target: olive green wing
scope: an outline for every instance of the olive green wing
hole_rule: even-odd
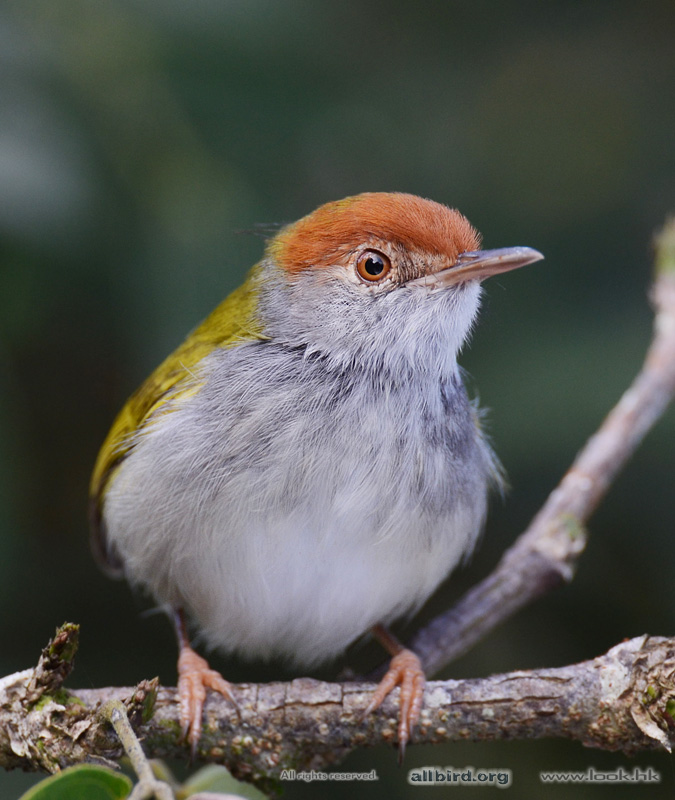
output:
[[[217,348],[227,348],[256,339],[264,339],[257,313],[257,301],[259,286],[259,267],[251,271],[245,283],[228,296],[146,380],[127,401],[115,420],[98,455],[90,483],[90,514],[92,551],[105,570],[114,574],[121,574],[122,563],[107,544],[103,519],[103,510],[106,493],[123,461],[133,448],[135,435],[160,413],[167,401],[199,391],[199,386],[195,386],[193,370],[203,358]]]

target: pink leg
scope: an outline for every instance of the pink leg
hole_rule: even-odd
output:
[[[396,686],[400,686],[400,709],[398,729],[399,751],[399,761],[403,760],[406,746],[411,737],[412,732],[419,718],[423,702],[426,678],[419,659],[412,651],[405,648],[382,625],[373,627],[372,633],[383,645],[392,656],[390,667],[378,686],[365,712],[364,716],[378,708],[387,696]]]
[[[233,695],[231,684],[222,677],[219,672],[210,668],[208,662],[194,651],[190,645],[183,610],[177,608],[174,613],[174,621],[179,647],[178,670],[178,690],[182,731],[183,736],[190,745],[191,755],[194,759],[201,734],[203,709],[207,688],[219,693],[232,703],[239,715],[239,708]]]

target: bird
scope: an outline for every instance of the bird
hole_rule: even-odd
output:
[[[528,246],[483,250],[479,233],[458,209],[403,192],[367,192],[324,204],[296,222],[282,226],[266,242],[264,254],[245,279],[146,380],[124,405],[102,446],[91,478],[90,507],[93,552],[106,571],[148,592],[172,615],[179,645],[178,690],[182,731],[194,753],[201,735],[203,707],[209,689],[226,697],[238,710],[231,684],[193,649],[187,626],[194,623],[206,645],[250,659],[279,658],[298,668],[308,668],[337,657],[370,631],[393,657],[365,712],[372,712],[400,685],[398,739],[401,755],[411,737],[423,705],[425,677],[420,659],[389,632],[391,622],[414,614],[439,585],[473,550],[484,526],[489,490],[500,482],[500,465],[481,427],[478,407],[466,392],[457,358],[477,319],[483,280],[540,260],[543,254]]]

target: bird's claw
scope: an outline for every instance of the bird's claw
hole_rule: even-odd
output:
[[[191,760],[194,760],[202,730],[202,717],[207,688],[219,693],[232,704],[241,719],[241,712],[232,692],[232,685],[221,676],[219,672],[210,668],[208,662],[189,647],[182,647],[178,662],[178,690],[182,738],[190,745]]]
[[[400,686],[400,707],[398,727],[399,764],[403,759],[405,750],[421,712],[423,701],[426,678],[419,659],[411,650],[404,649],[393,657],[388,670],[376,689],[363,715],[365,717],[379,707],[387,696],[396,686]]]

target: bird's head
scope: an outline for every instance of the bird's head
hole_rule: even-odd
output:
[[[446,371],[449,365],[454,369],[455,359],[472,326],[479,308],[480,284],[487,277],[512,270],[543,258],[539,252],[525,246],[481,251],[479,234],[460,212],[439,203],[404,193],[366,193],[325,204],[295,223],[283,228],[269,243],[263,265],[260,303],[266,331],[274,339],[318,353],[344,364],[370,363],[384,369],[405,367]]]

